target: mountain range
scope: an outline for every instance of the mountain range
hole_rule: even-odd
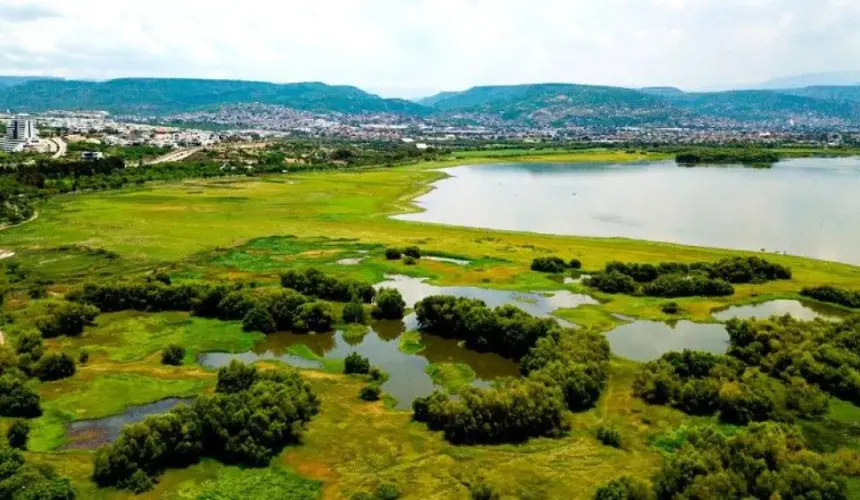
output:
[[[739,124],[795,122],[805,124],[860,124],[860,85],[822,86],[759,90],[738,90],[718,92],[687,92],[671,87],[629,88],[559,83],[475,87],[461,92],[445,92],[413,102],[401,99],[385,99],[351,86],[333,86],[315,82],[283,84],[230,80],[131,78],[99,82],[52,79],[9,79],[0,76],[0,109],[16,112],[37,112],[51,110],[105,110],[113,113],[143,116],[162,116],[214,110],[223,105],[259,103],[324,114],[370,114],[387,113],[415,117],[431,117],[467,122],[553,126],[678,126],[714,122]]]

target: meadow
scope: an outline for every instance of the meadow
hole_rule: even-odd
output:
[[[616,314],[651,320],[685,319],[713,323],[712,310],[729,305],[755,303],[777,298],[798,298],[801,288],[825,283],[860,290],[860,267],[773,254],[766,259],[792,267],[793,279],[738,286],[732,297],[681,299],[682,315],[669,316],[661,310],[663,299],[594,293],[578,283],[563,284],[549,275],[528,270],[533,258],[551,255],[580,259],[586,273],[614,260],[648,263],[713,261],[729,256],[759,254],[634,240],[569,237],[476,229],[398,221],[388,216],[417,210],[410,202],[445,175],[438,168],[462,164],[500,161],[498,157],[465,155],[462,159],[392,168],[194,180],[106,192],[57,196],[41,205],[37,220],[0,232],[0,248],[16,252],[14,259],[24,271],[22,279],[7,277],[5,340],[12,344],[32,326],[31,317],[89,279],[140,278],[154,270],[166,271],[173,280],[240,280],[266,286],[276,283],[280,271],[313,267],[335,275],[376,283],[390,273],[422,277],[437,285],[464,285],[522,291],[568,290],[593,295],[601,304],[557,311],[558,317],[603,332],[622,322]],[[717,422],[712,417],[691,417],[667,407],[647,405],[630,393],[637,363],[613,358],[609,383],[595,409],[569,416],[572,430],[562,439],[536,439],[520,445],[455,446],[410,419],[411,413],[389,409],[384,402],[367,403],[357,397],[362,381],[336,373],[341,366],[329,362],[326,370],[303,370],[322,401],[321,413],[311,422],[301,444],[287,448],[268,468],[243,470],[207,459],[190,468],[168,472],[154,489],[136,498],[200,499],[207,498],[348,498],[360,492],[373,493],[382,484],[395,484],[404,498],[470,498],[470,486],[481,482],[514,498],[591,498],[598,485],[625,473],[645,478],[658,469],[678,430],[698,422]],[[46,347],[77,355],[85,349],[91,358],[71,379],[33,383],[43,400],[44,415],[34,421],[27,459],[55,466],[58,473],[71,478],[80,498],[128,498],[130,493],[98,488],[91,480],[92,451],[67,449],[66,423],[114,415],[134,405],[213,391],[216,372],[196,364],[196,354],[212,351],[245,352],[264,340],[263,334],[243,332],[240,323],[197,318],[178,312],[153,313],[121,312],[100,315],[81,337],[49,339]],[[661,158],[660,154],[582,151],[528,157],[503,155],[504,161],[632,161]],[[470,260],[468,266],[422,259],[415,265],[385,259],[384,247],[418,245],[425,254]],[[433,365],[432,376],[455,391],[474,375],[463,366]],[[593,435],[596,425],[610,421],[625,437],[622,450],[602,445]],[[160,364],[159,351],[170,342],[187,348],[185,365],[171,368]],[[831,410],[832,421],[854,421],[860,410],[849,403],[835,402]],[[420,337],[402,336],[401,349],[420,350]],[[47,292],[36,299],[27,292],[36,285]],[[860,440],[851,437],[846,444],[860,450]],[[296,349],[297,354],[313,359],[314,353]]]

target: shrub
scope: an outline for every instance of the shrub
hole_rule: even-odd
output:
[[[26,383],[21,377],[10,374],[0,375],[0,416],[10,417],[33,418],[41,415],[40,400],[40,396],[31,388]]]
[[[73,376],[76,371],[75,363],[72,357],[65,353],[48,353],[41,358],[34,368],[35,375],[42,381],[54,381]]]
[[[552,256],[550,257],[540,257],[533,259],[530,269],[534,271],[548,273],[560,273],[566,271],[567,265],[564,260],[558,257]]]
[[[288,271],[281,276],[281,283],[283,287],[295,290],[303,294],[323,299],[344,302],[349,302],[356,297],[364,303],[370,303],[375,295],[375,290],[371,285],[353,280],[342,280],[326,275],[317,269],[309,269],[302,271]]]
[[[37,465],[27,463],[21,452],[13,447],[0,447],[0,471],[2,471],[2,482],[0,482],[0,497],[12,500],[74,500],[76,495],[68,479],[60,478],[51,466],[40,461]]]
[[[16,352],[19,354],[29,354],[32,360],[37,361],[44,353],[44,344],[42,336],[37,332],[26,332],[19,337],[16,348]]]
[[[623,476],[613,480],[606,484],[599,487],[595,495],[595,500],[653,500],[655,497],[649,485],[640,479],[629,476]]]
[[[179,366],[183,364],[186,352],[184,347],[174,344],[170,344],[162,352],[161,363],[165,365]]]
[[[88,351],[86,350],[81,350],[79,354],[78,364],[85,365],[88,363],[89,359],[90,356]]]
[[[416,246],[410,246],[403,249],[403,256],[410,257],[417,260],[421,258],[422,254],[420,248]]]
[[[385,250],[385,256],[387,260],[400,260],[402,255],[402,250],[396,247],[387,247]]]
[[[568,267],[574,270],[578,270],[582,269],[582,263],[580,259],[574,258],[569,262]]]
[[[416,258],[410,256],[406,256],[405,258],[404,256],[403,262],[405,265],[410,266],[417,265],[418,261]]]
[[[353,352],[346,357],[344,363],[344,374],[365,374],[369,373],[371,367],[369,359],[360,355],[356,352]]]
[[[355,301],[345,304],[342,314],[343,321],[349,324],[363,324],[366,319],[366,313],[364,307],[361,302]]]
[[[375,319],[390,320],[397,320],[403,318],[406,304],[398,290],[389,288],[383,288],[378,291],[374,306],[372,310],[372,314]]]
[[[587,278],[583,281],[586,286],[593,288],[605,293],[614,294],[631,294],[636,292],[638,288],[634,279],[627,275],[616,271],[604,272],[595,273]]]
[[[99,313],[99,310],[91,305],[67,302],[60,305],[52,305],[47,314],[47,315],[36,319],[36,326],[41,333],[43,337],[48,338],[58,337],[63,335],[72,336],[78,336],[82,334],[85,326],[90,325]]]
[[[674,315],[679,313],[681,309],[677,302],[666,302],[661,307],[662,312],[666,314]]]
[[[621,434],[615,427],[605,424],[601,424],[596,431],[596,437],[602,444],[617,448],[621,448]]]
[[[361,400],[368,401],[377,401],[380,399],[382,391],[380,385],[373,383],[365,385],[361,388],[359,396]]]
[[[385,483],[378,486],[376,490],[376,498],[379,500],[396,500],[400,498],[401,494],[400,490],[395,484],[389,483]]]
[[[305,304],[311,302],[310,298],[291,290],[283,290],[269,296],[269,311],[275,323],[277,330],[288,330],[292,329],[299,308]]]
[[[268,334],[273,333],[277,331],[277,325],[275,320],[268,308],[258,305],[247,312],[243,318],[243,331],[257,331]]]
[[[27,442],[30,430],[30,426],[28,422],[23,420],[17,420],[11,424],[7,432],[7,439],[10,446],[17,449],[26,450],[27,446]]]
[[[333,315],[331,307],[328,303],[318,301],[309,303],[301,305],[296,312],[293,323],[293,330],[302,333],[311,331],[321,333],[330,331],[333,323]]]

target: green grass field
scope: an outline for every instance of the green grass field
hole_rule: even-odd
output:
[[[550,255],[582,259],[586,271],[599,269],[611,259],[634,262],[709,261],[743,252],[631,240],[557,236],[463,228],[392,220],[388,215],[416,210],[411,201],[444,175],[437,168],[470,162],[522,160],[519,156],[469,155],[458,161],[349,172],[307,173],[273,177],[199,180],[117,191],[55,197],[44,204],[36,221],[0,232],[0,248],[12,250],[28,277],[13,284],[4,308],[16,321],[2,327],[11,343],[31,326],[31,313],[87,279],[136,278],[154,269],[167,270],[174,280],[213,279],[248,280],[271,286],[285,269],[315,267],[340,276],[378,282],[388,273],[427,277],[432,283],[468,285],[514,290],[586,290],[579,284],[564,285],[528,268],[533,257]],[[638,364],[614,359],[609,386],[595,409],[571,416],[572,432],[562,440],[539,439],[520,446],[453,446],[410,419],[410,414],[359,400],[360,381],[338,375],[342,364],[326,359],[324,371],[304,371],[323,401],[300,446],[288,447],[269,469],[245,470],[209,461],[164,475],[156,489],[137,498],[202,499],[348,498],[358,492],[372,493],[381,483],[396,483],[405,498],[469,498],[468,485],[481,481],[516,498],[590,498],[598,485],[624,473],[646,477],[658,468],[666,445],[680,426],[704,421],[664,407],[650,407],[632,396],[629,388]],[[49,340],[47,348],[77,354],[86,348],[91,361],[68,380],[36,384],[46,413],[35,421],[27,459],[52,465],[73,480],[81,498],[129,498],[128,493],[97,489],[90,480],[92,452],[62,450],[67,422],[116,414],[133,405],[212,391],[216,374],[195,364],[196,354],[208,351],[242,352],[251,349],[264,336],[242,331],[241,324],[190,317],[187,313],[124,312],[100,315],[81,337]],[[793,267],[793,280],[739,286],[732,298],[680,300],[684,319],[712,322],[711,311],[722,306],[796,296],[803,286],[829,283],[860,289],[860,267],[771,254],[766,258]],[[576,324],[605,331],[620,323],[612,313],[666,321],[659,298],[596,295],[602,305],[560,311],[556,314]],[[632,161],[659,159],[660,155],[599,151],[542,152],[526,161]],[[421,259],[415,267],[384,259],[386,245],[419,245],[425,253],[462,257],[472,262],[464,266]],[[475,374],[455,364],[431,365],[431,375],[454,393]],[[602,446],[593,436],[600,421],[609,421],[621,431],[626,445],[623,450]],[[158,352],[169,342],[187,347],[185,367],[163,367]],[[830,409],[834,421],[856,421],[860,408],[838,401]],[[30,300],[25,289],[37,279],[48,279],[48,299]],[[400,337],[400,350],[411,354],[422,349],[420,334],[408,333]],[[290,353],[322,362],[307,346],[292,346]],[[92,250],[104,249],[118,254],[110,257]]]

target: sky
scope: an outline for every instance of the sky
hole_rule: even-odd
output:
[[[860,0],[241,0],[0,0],[0,75],[41,75],[91,79],[126,77],[179,77],[224,78],[281,82],[314,81],[355,86],[389,96],[412,97],[442,90],[462,90],[473,86],[543,82],[566,82],[636,87],[662,85],[701,89],[761,82],[775,77],[841,70],[860,70]]]

